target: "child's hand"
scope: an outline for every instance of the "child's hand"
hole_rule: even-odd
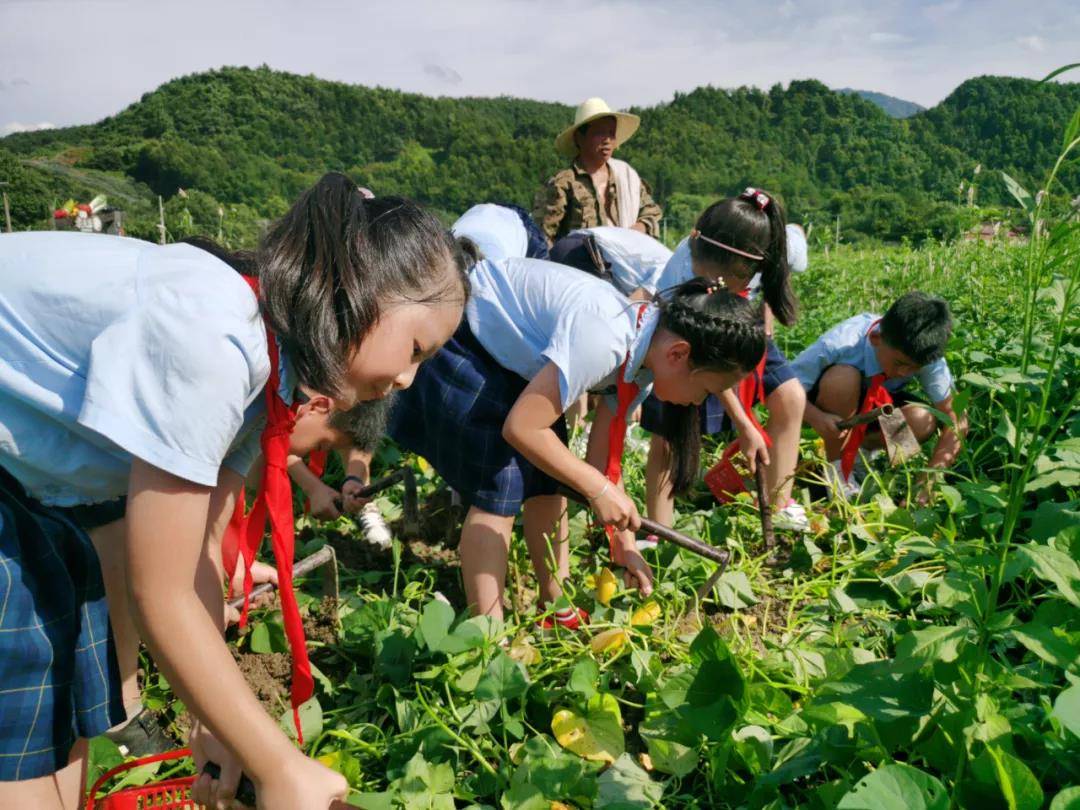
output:
[[[758,461],[767,466],[770,462],[768,448],[763,437],[756,427],[752,427],[748,430],[739,432],[738,437],[741,452],[746,457],[751,472],[755,474]]]
[[[838,427],[837,423],[843,421],[843,417],[835,414],[822,411],[820,417],[814,427],[821,437],[828,442],[843,443],[848,437],[850,430]]]
[[[268,582],[278,585],[278,574],[276,569],[272,566],[256,560],[252,565],[252,574],[253,586]],[[244,593],[244,567],[242,558],[238,564],[231,583],[231,592],[235,597]],[[273,592],[254,597],[248,607],[252,609],[262,607],[271,604],[274,598]],[[240,612],[226,605],[226,627],[240,622]]]
[[[342,775],[297,752],[298,758],[296,763],[283,768],[279,766],[269,767],[267,778],[256,780],[258,810],[326,810],[340,807],[339,802],[343,802],[348,792],[348,783]]]
[[[605,483],[599,494],[589,499],[592,510],[603,525],[611,525],[621,530],[626,529],[636,531],[640,526],[641,519],[635,504],[618,485],[612,484],[605,479]]]
[[[199,775],[195,780],[191,788],[191,798],[200,806],[204,805],[211,810],[226,810],[233,806],[233,800],[241,774],[241,767],[236,757],[215,738],[202,723],[195,721],[190,732],[189,745]],[[214,779],[207,773],[202,772],[205,765],[210,762],[217,764],[221,769],[219,779]]]
[[[340,496],[340,492],[320,482],[308,495],[310,506],[310,511],[313,516],[322,520],[332,520],[340,517],[340,511],[336,503]]]
[[[364,484],[356,478],[349,478],[343,483],[341,493],[345,511],[349,513],[359,512],[371,499],[362,497],[358,494],[364,489]]]
[[[614,562],[624,568],[624,582],[627,588],[637,587],[643,596],[647,597],[652,594],[654,574],[651,568],[636,547],[633,534],[628,532],[622,534],[616,544],[616,558]]]

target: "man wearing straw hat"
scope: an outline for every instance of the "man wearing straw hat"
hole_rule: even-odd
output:
[[[533,215],[551,243],[573,230],[607,225],[631,228],[658,237],[662,211],[652,198],[648,187],[629,164],[612,157],[613,152],[636,132],[640,123],[639,116],[611,110],[601,98],[590,98],[577,107],[573,124],[556,137],[555,146],[559,153],[573,160],[572,165],[551,177],[536,196]]]

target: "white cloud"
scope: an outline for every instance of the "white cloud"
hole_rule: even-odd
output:
[[[883,32],[875,31],[870,34],[869,39],[871,43],[881,45],[898,45],[907,43],[911,41],[910,37],[898,33],[890,32]]]
[[[1044,52],[1046,48],[1044,40],[1040,37],[1036,35],[1030,35],[1017,38],[1016,42],[1025,48],[1034,52],[1039,53]]]
[[[29,132],[56,128],[56,125],[50,122],[43,121],[38,123],[32,123],[10,122],[4,125],[2,129],[3,136],[21,132]]]

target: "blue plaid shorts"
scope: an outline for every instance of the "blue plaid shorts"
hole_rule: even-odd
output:
[[[501,432],[507,416],[528,381],[501,366],[476,339],[465,320],[454,335],[430,360],[422,364],[411,387],[396,394],[388,430],[390,436],[406,449],[425,458],[466,503],[493,514],[505,516],[517,514],[523,501],[533,496],[556,494],[557,482],[531,464],[503,439]],[[565,421],[560,417],[553,427],[564,443],[567,439]]]
[[[103,581],[97,555],[86,532],[60,511],[46,507],[29,497],[13,477],[0,467],[0,781],[19,781],[49,775],[66,766],[76,738],[96,736],[125,719]]]
[[[762,381],[766,397],[784,383],[796,377],[784,354],[770,338],[767,343],[766,363]],[[732,429],[724,408],[717,397],[710,395],[700,407],[702,435],[711,435]],[[642,405],[641,427],[667,439],[663,416],[664,403],[650,395]]]

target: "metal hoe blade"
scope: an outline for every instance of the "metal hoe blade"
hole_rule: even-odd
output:
[[[920,452],[920,446],[900,408],[894,408],[888,413],[881,413],[878,417],[878,421],[885,444],[891,465],[898,465],[908,459],[912,458]]]

